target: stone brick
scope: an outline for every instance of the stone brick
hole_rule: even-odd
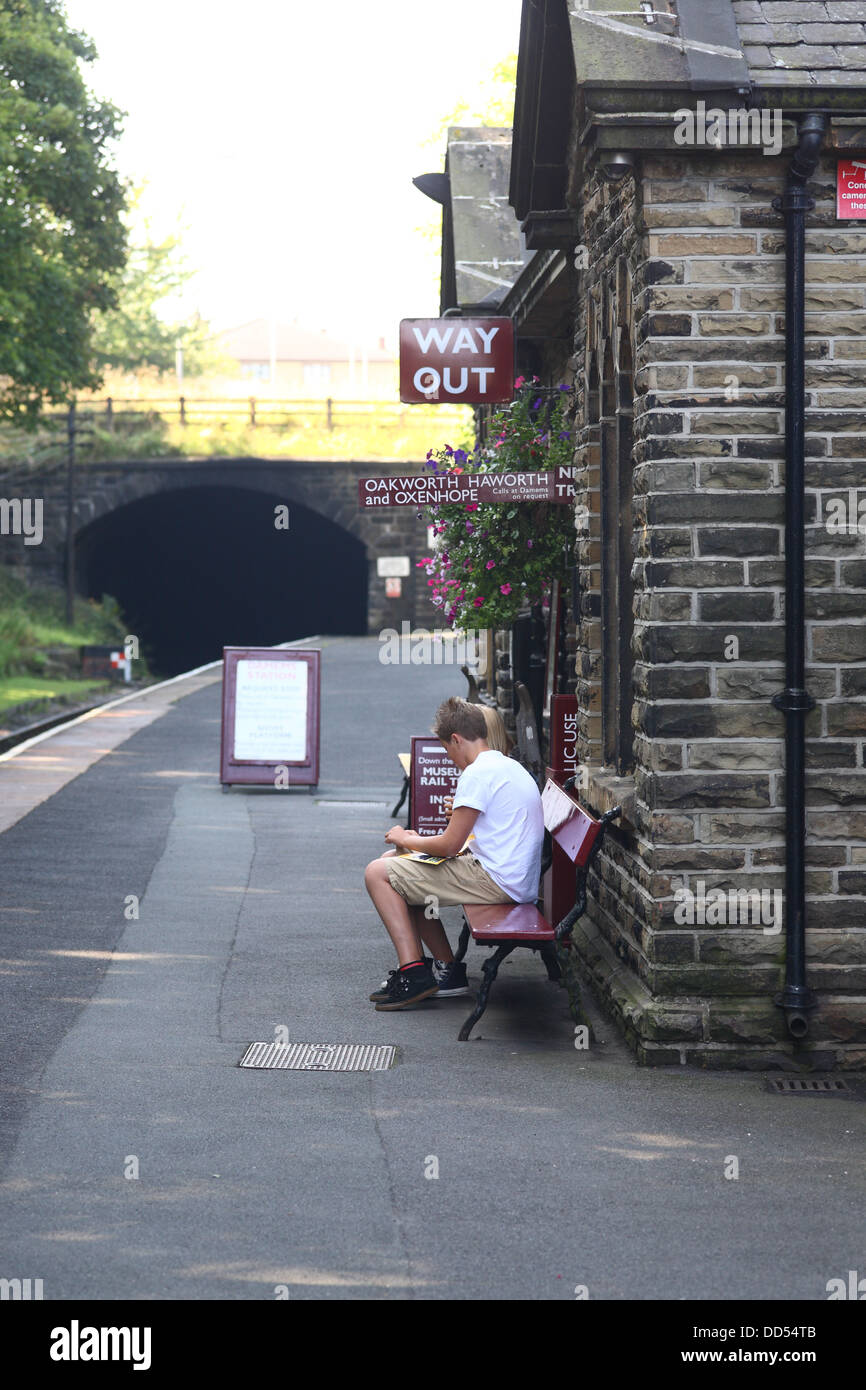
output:
[[[656,662],[722,661],[730,638],[737,638],[740,660],[767,660],[784,656],[784,628],[779,624],[772,626],[756,625],[752,626],[730,623],[718,626],[687,624],[670,625],[648,628],[642,635],[642,646],[647,659]]]
[[[709,668],[705,666],[688,665],[680,667],[649,668],[646,686],[646,693],[650,699],[657,700],[708,699],[711,693],[709,675]]]
[[[650,286],[645,292],[648,307],[657,310],[729,310],[733,308],[734,300],[732,291],[686,286],[664,286]]]
[[[826,710],[827,735],[849,734],[862,736],[866,735],[866,700],[857,703],[829,704]]]
[[[733,1006],[727,1000],[710,1000],[708,1008],[708,1037],[717,1042],[746,1043],[763,1046],[784,1040],[786,1036],[785,1014],[769,1000],[748,1004],[740,1002]]]
[[[683,229],[690,228],[728,227],[736,225],[737,217],[735,209],[717,205],[685,209],[678,207],[672,209],[645,205],[641,214],[643,226],[648,229],[671,228]]]
[[[730,806],[746,808],[770,805],[769,782],[768,777],[734,773],[702,774],[693,773],[657,774],[655,781],[657,804],[674,809],[681,806],[694,807]]]
[[[675,963],[694,962],[696,958],[696,945],[693,933],[684,931],[652,932],[649,949],[654,960],[660,963]]]
[[[768,491],[773,483],[772,469],[770,463],[750,462],[736,459],[719,462],[713,460],[699,463],[699,486],[703,488]]]
[[[781,740],[760,741],[688,743],[688,769],[726,770],[743,771],[752,769],[763,770],[775,770],[783,765],[783,745]]]
[[[691,817],[662,812],[652,814],[651,821],[651,833],[654,840],[659,843],[678,844],[693,844],[695,837],[695,825]]]
[[[700,529],[697,534],[698,555],[727,555],[758,556],[778,554],[780,549],[780,530],[767,527],[760,528],[747,525],[737,527],[705,529]]]
[[[757,240],[754,235],[742,233],[698,233],[694,234],[650,234],[650,255],[664,257],[691,256],[706,256],[753,255],[757,250]]]
[[[744,583],[744,568],[741,562],[709,560],[704,559],[699,561],[680,562],[675,560],[670,562],[654,561],[646,565],[646,582],[651,585],[689,588],[733,586],[741,588]]]
[[[845,662],[866,660],[866,623],[857,626],[852,624],[841,626],[813,626],[811,632],[812,658],[816,661],[840,661]]]
[[[734,493],[721,489],[715,491],[654,494],[648,499],[646,516],[650,525],[665,525],[677,522],[697,523],[702,521],[735,522],[747,517],[750,522],[777,521],[781,524],[784,515],[782,495],[767,494],[745,500]]]
[[[728,591],[721,593],[703,593],[698,596],[699,618],[706,622],[762,622],[771,621],[775,618],[773,593],[737,592]]]
[[[807,834],[819,839],[824,838],[835,840],[848,840],[853,839],[866,840],[866,811],[820,811],[807,809]]]
[[[700,815],[700,837],[702,841],[713,843],[764,844],[780,839],[784,831],[784,814],[774,809],[763,813],[733,812],[729,814]]]
[[[805,761],[808,768],[854,768],[857,764],[856,746],[854,742],[844,743],[827,739],[816,741],[810,741],[806,749]]]
[[[705,201],[707,197],[707,185],[704,179],[683,177],[678,179],[650,179],[645,185],[645,198],[647,204],[668,204],[674,202],[687,202],[691,203]]]
[[[686,1041],[697,1041],[703,1037],[702,1016],[699,1011],[674,1011],[657,1007],[645,1013],[642,1022],[642,1033],[645,1040],[659,1042]]]
[[[772,330],[769,315],[739,313],[729,314],[698,314],[698,327],[701,334],[711,336],[735,336],[766,335]]]
[[[745,863],[745,854],[742,849],[722,848],[707,848],[690,845],[686,847],[666,848],[656,848],[654,856],[656,865],[659,869],[680,870],[691,873],[713,869],[735,869],[743,867]]]
[[[832,804],[843,805],[855,805],[866,802],[866,768],[853,771],[831,771],[821,770],[806,773],[806,803],[811,806]]]
[[[866,668],[857,667],[850,669],[844,669],[840,671],[840,693],[841,697],[866,695]]]

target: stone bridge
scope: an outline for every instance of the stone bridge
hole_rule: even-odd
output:
[[[414,510],[390,508],[365,513],[357,505],[357,482],[362,476],[415,474],[424,467],[413,463],[315,462],[267,458],[152,459],[79,466],[75,478],[74,535],[76,589],[89,598],[110,593],[120,604],[131,631],[139,633],[160,671],[181,670],[218,656],[222,645],[268,644],[312,633],[364,633],[409,622],[432,626],[436,613],[427,600],[426,576],[414,564],[427,550],[426,522]],[[43,501],[43,539],[37,546],[16,535],[0,536],[0,559],[56,583],[64,582],[66,569],[66,482],[63,468],[27,480],[0,480],[3,497],[30,495]],[[385,580],[376,574],[378,557],[408,555],[411,567],[400,597],[387,598]]]

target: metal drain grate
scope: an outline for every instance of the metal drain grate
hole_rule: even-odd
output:
[[[854,1094],[851,1087],[845,1081],[838,1078],[785,1078],[770,1078],[767,1083],[769,1090],[775,1093],[782,1094]]]
[[[283,1069],[319,1071],[380,1071],[393,1067],[396,1056],[396,1045],[317,1043],[278,1044],[270,1042],[255,1042],[249,1044],[240,1062],[240,1067],[263,1069]]]

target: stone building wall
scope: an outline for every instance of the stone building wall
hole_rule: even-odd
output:
[[[704,921],[684,922],[677,890],[765,891],[767,908],[784,888],[783,717],[769,701],[784,685],[784,321],[784,239],[780,216],[770,205],[782,189],[789,156],[714,152],[642,157],[636,177],[584,189],[582,239],[588,252],[577,305],[579,503],[588,509],[577,537],[582,595],[576,669],[582,755],[590,769],[587,799],[600,810],[619,799],[627,811],[599,863],[588,915],[575,932],[574,970],[591,976],[643,1061],[735,1065],[862,1065],[866,1057],[866,654],[864,529],[841,532],[825,525],[863,480],[866,334],[866,231],[835,220],[835,171],[828,155],[811,186],[817,208],[807,217],[807,687],[818,703],[807,723],[807,978],[821,999],[804,1042],[791,1041],[773,997],[782,984],[785,938],[760,922],[725,922],[717,904]],[[631,348],[634,369],[633,524],[633,772],[617,779],[602,764],[600,453],[613,417],[617,367]]]

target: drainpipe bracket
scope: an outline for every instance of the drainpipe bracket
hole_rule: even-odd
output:
[[[787,688],[772,697],[771,703],[778,709],[786,714],[790,712],[808,712],[815,708],[816,702],[805,689]]]
[[[788,985],[779,994],[775,995],[773,1001],[775,1005],[787,1011],[804,1012],[812,1012],[818,1008],[818,996],[806,986]]]
[[[772,199],[772,206],[775,211],[786,213],[802,211],[806,212],[814,210],[815,204],[814,199],[807,195],[803,184],[794,184],[787,187],[782,195]]]

